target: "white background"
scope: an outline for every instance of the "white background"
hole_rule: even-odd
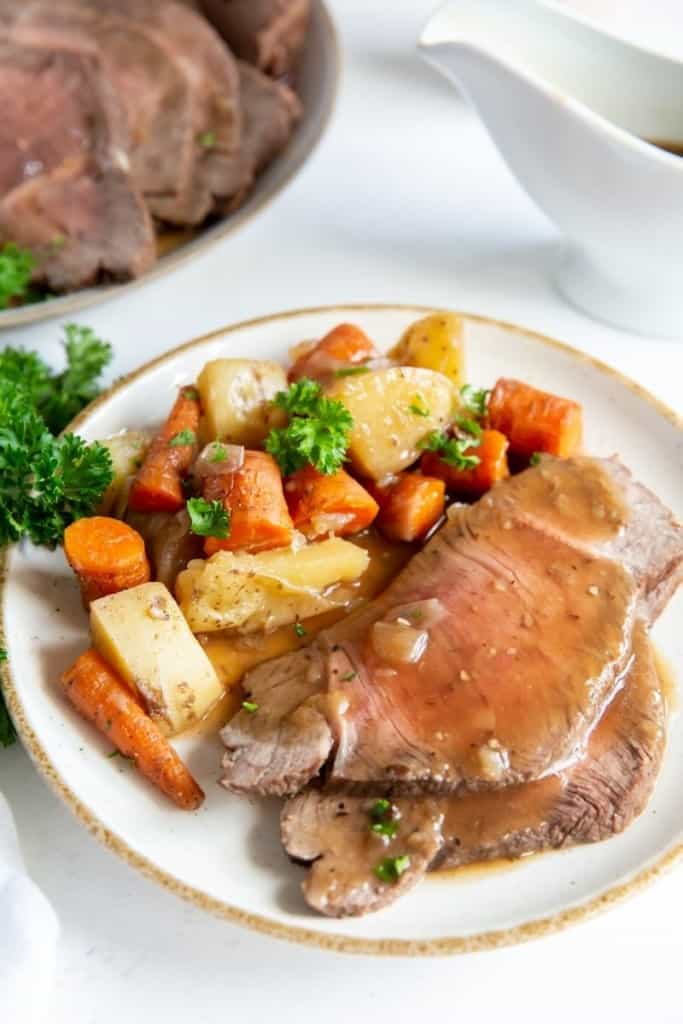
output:
[[[333,130],[296,181],[274,205],[237,235],[177,274],[79,316],[116,345],[112,378],[167,348],[228,322],[294,307],[349,301],[392,301],[456,307],[514,321],[558,337],[615,365],[682,412],[683,346],[636,337],[596,324],[563,304],[547,279],[557,243],[555,232],[510,177],[482,127],[453,90],[415,57],[414,42],[432,6],[430,0],[333,0],[347,61]],[[124,1021],[260,1024],[272,1017],[308,1022],[371,1021],[375,1024],[419,1019],[537,1021],[683,1021],[680,992],[683,868],[606,916],[535,944],[458,959],[401,961],[334,955],[276,942],[206,916],[133,872],[88,836],[39,779],[21,748],[0,753],[0,784],[12,806],[29,869],[54,904],[62,923],[59,980],[49,1024],[119,1024]],[[7,335],[1,340],[41,348],[49,358],[59,358],[58,325],[49,323]]]

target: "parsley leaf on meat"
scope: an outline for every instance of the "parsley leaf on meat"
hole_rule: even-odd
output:
[[[191,532],[199,536],[212,537],[219,539],[226,539],[230,533],[230,515],[229,511],[220,500],[208,501],[203,498],[194,497],[187,501],[187,510],[190,520]]]
[[[395,857],[388,857],[379,862],[374,869],[374,873],[380,881],[390,884],[395,884],[403,873],[410,867],[410,857],[406,855]]]
[[[300,378],[286,391],[278,392],[273,403],[289,414],[289,424],[285,427],[272,429],[265,441],[265,448],[277,461],[284,476],[289,475],[308,463],[324,474],[333,474],[339,469],[344,461],[348,447],[348,435],[353,426],[353,419],[350,413],[340,401],[324,397],[319,384],[307,378]]]

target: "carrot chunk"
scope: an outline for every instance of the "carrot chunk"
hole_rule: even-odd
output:
[[[425,452],[421,461],[421,470],[426,474],[443,480],[448,491],[459,495],[478,498],[491,488],[496,482],[509,476],[509,469],[507,460],[508,438],[496,430],[485,429],[482,432],[479,446],[466,449],[464,454],[477,456],[480,460],[477,465],[469,469],[459,469],[445,462],[437,452]]]
[[[285,480],[285,495],[294,526],[310,540],[329,534],[344,536],[358,532],[370,525],[377,515],[379,507],[373,496],[343,469],[328,475],[322,474],[312,466],[306,465]]]
[[[386,485],[372,485],[373,493],[380,505],[380,509],[376,523],[383,535],[392,540],[410,542],[418,540],[425,536],[439,520],[443,514],[445,503],[445,483],[440,479],[413,472],[407,472],[399,475],[397,479]]]
[[[338,370],[356,366],[380,355],[373,343],[359,327],[348,323],[342,323],[331,330],[311,349],[295,361],[288,374],[289,381],[295,381],[302,377],[307,377],[319,380],[328,378]]]
[[[489,426],[508,436],[511,453],[529,458],[534,452],[543,452],[565,457],[574,454],[580,446],[582,437],[582,408],[576,402],[539,390],[517,380],[502,378],[497,381],[490,397],[488,407]]]
[[[64,549],[67,560],[78,577],[85,607],[97,598],[148,582],[151,578],[150,565],[146,555],[144,541],[138,532],[124,522],[106,516],[95,516],[80,519],[69,525],[64,533]]]
[[[196,449],[196,438],[200,417],[200,407],[198,393],[194,387],[184,387],[180,391],[169,417],[161,430],[152,442],[145,459],[132,484],[128,504],[131,509],[138,512],[177,512],[186,504],[182,486],[182,478],[191,465]]]
[[[129,688],[94,649],[89,649],[61,676],[61,684],[68,698],[82,716],[94,724],[112,743],[121,754],[133,760],[138,770],[182,809],[194,810],[203,802],[204,794],[178,755],[137,701]]]
[[[205,552],[208,557],[219,550],[232,550],[241,549],[252,552],[287,546],[293,541],[294,528],[285,499],[281,474],[278,466],[273,457],[264,452],[247,450],[245,454],[243,465],[234,472],[205,477],[202,496],[208,501],[221,500],[230,514],[230,533],[226,539],[208,537],[205,542]]]

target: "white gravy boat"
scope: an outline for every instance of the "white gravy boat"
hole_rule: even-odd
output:
[[[426,59],[459,85],[477,109],[510,168],[539,207],[558,225],[568,239],[556,269],[556,280],[565,297],[597,317],[640,332],[683,338],[683,63],[626,42],[548,0],[451,0],[435,12],[423,31],[419,46]],[[681,146],[681,157],[668,152],[644,139]]]

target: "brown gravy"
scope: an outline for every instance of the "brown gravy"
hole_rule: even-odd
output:
[[[387,541],[372,529],[354,538],[354,542],[368,551],[370,558],[368,568],[360,579],[352,584],[340,585],[333,593],[340,607],[305,620],[306,636],[299,638],[291,625],[280,628],[267,635],[257,634],[247,637],[237,637],[223,633],[205,634],[199,638],[226,689],[224,695],[192,730],[194,734],[208,734],[217,732],[238,710],[244,697],[240,681],[246,672],[262,662],[282,655],[310,643],[317,633],[344,617],[350,609],[374,597],[383,590],[406,563],[415,550],[412,545]]]
[[[198,229],[194,228],[175,229],[169,228],[165,228],[156,232],[156,243],[157,257],[160,258],[191,241],[198,235]]]
[[[460,814],[461,808],[457,801],[450,804],[448,817],[455,819],[445,825],[445,832],[456,831],[467,840],[484,840],[490,834],[494,836],[507,828],[517,830],[525,823],[532,827],[543,817],[545,806],[549,805],[561,784],[559,777],[553,775],[540,783],[533,784],[538,797],[529,801],[529,786],[510,789],[511,799],[503,803],[497,800],[495,792],[479,794],[475,799],[480,813],[471,817],[471,798],[467,798],[468,811],[466,815]],[[529,857],[536,857],[554,852],[550,848],[532,853],[526,853],[518,858],[500,858],[453,867],[446,865],[431,872],[427,875],[438,880],[455,878],[466,881],[483,877],[518,866]],[[678,709],[678,690],[671,667],[648,639],[661,690],[665,699],[667,710],[670,714]]]

